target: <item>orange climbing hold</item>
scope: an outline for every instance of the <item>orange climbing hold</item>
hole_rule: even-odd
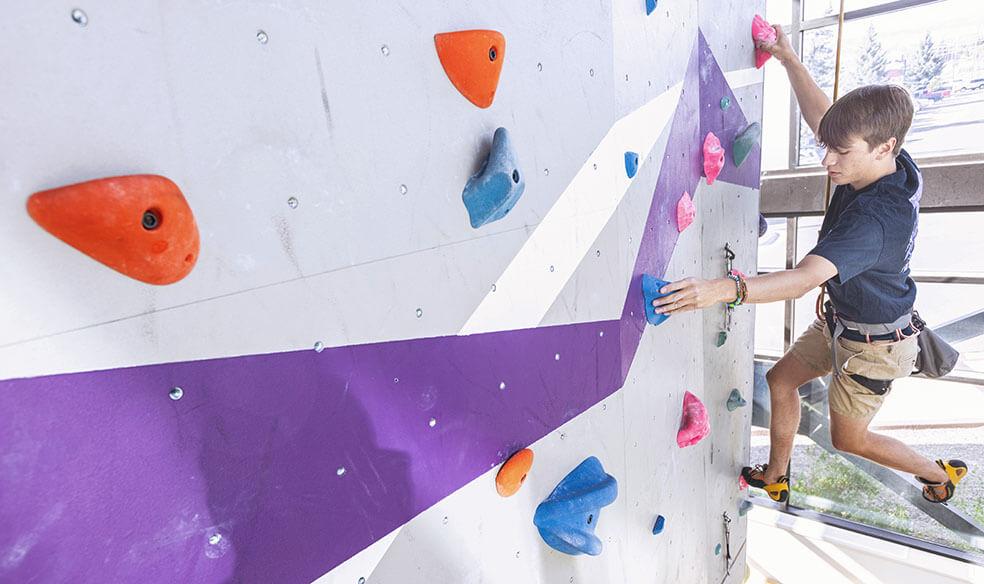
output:
[[[99,179],[35,193],[28,199],[27,210],[31,217],[48,232],[94,259],[127,276],[146,283],[161,285],[177,282],[186,276],[195,265],[199,251],[199,234],[193,214],[178,186],[166,177],[155,175],[133,175]]]
[[[436,34],[434,38],[435,44],[440,61],[449,79],[464,97],[480,108],[488,108],[494,100],[505,54],[505,38],[501,33],[491,30],[468,30]]]
[[[533,451],[529,449],[523,449],[515,454],[502,466],[497,475],[496,480],[496,489],[499,495],[503,497],[509,497],[515,494],[520,488],[525,480],[533,462]]]

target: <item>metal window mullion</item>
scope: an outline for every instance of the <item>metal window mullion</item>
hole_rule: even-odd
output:
[[[786,230],[787,232],[785,269],[789,270],[795,267],[797,249],[798,229],[798,217],[789,217],[787,220]],[[786,300],[784,303],[784,352],[788,351],[792,344],[795,327],[795,300]]]
[[[799,121],[800,115],[798,102],[794,90],[790,86],[790,126],[789,137],[788,168],[793,169],[798,168],[799,148]],[[801,40],[800,25],[803,13],[802,8],[803,0],[791,0],[792,18],[790,28],[787,35],[791,41],[795,53],[800,55],[802,45]]]

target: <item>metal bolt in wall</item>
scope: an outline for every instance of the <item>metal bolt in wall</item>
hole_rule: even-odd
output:
[[[80,26],[86,26],[88,22],[87,14],[82,10],[77,8],[72,10],[71,15],[72,20]]]

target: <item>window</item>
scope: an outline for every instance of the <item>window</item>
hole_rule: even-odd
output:
[[[962,353],[952,377],[939,380],[912,378],[895,381],[890,397],[871,423],[872,431],[898,439],[929,458],[959,458],[975,469],[984,468],[984,237],[982,212],[947,212],[920,215],[920,230],[910,268],[918,286],[917,308],[928,323]],[[902,475],[856,457],[846,456],[834,449],[830,439],[825,380],[817,380],[802,388],[802,423],[794,444],[790,471],[791,489],[789,508],[817,511],[940,546],[978,562],[984,562],[984,473],[974,471],[958,487],[958,494],[947,507],[920,508],[917,489],[907,485]],[[763,376],[789,340],[795,339],[814,319],[814,294],[792,303],[791,335],[784,331],[791,323],[781,302],[756,308],[756,379],[751,458],[754,463],[766,462],[769,450],[768,415],[768,390]],[[759,271],[781,269],[786,263],[788,228],[796,229],[796,246],[789,261],[802,259],[815,244],[821,221],[819,217],[770,218],[767,233],[759,241]],[[967,534],[965,528],[978,530],[977,540]],[[915,505],[908,497],[916,496]]]
[[[958,155],[984,151],[984,143],[978,138],[984,130],[984,15],[978,0],[948,0],[904,3],[881,0],[846,0],[839,91],[841,95],[859,86],[876,83],[894,83],[906,87],[913,96],[916,112],[906,143],[907,150],[915,157]],[[802,4],[803,18],[784,28],[799,38],[801,59],[827,94],[832,96],[837,33],[836,16],[840,0],[802,0],[798,2],[770,2],[768,16],[774,22],[790,22],[777,13]],[[772,138],[774,143],[782,139],[783,129],[793,125],[792,160],[783,160],[781,152],[775,156],[764,154],[763,168],[767,170],[819,165],[822,154],[809,127],[779,102],[792,99],[785,76],[779,67],[766,72],[765,103],[766,107],[765,138]]]

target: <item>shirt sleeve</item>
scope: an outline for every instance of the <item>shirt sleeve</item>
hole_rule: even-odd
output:
[[[824,257],[837,267],[839,282],[844,283],[861,273],[871,268],[877,263],[882,252],[884,233],[882,224],[875,217],[863,212],[847,211],[839,219],[831,231],[819,241],[809,254]]]

